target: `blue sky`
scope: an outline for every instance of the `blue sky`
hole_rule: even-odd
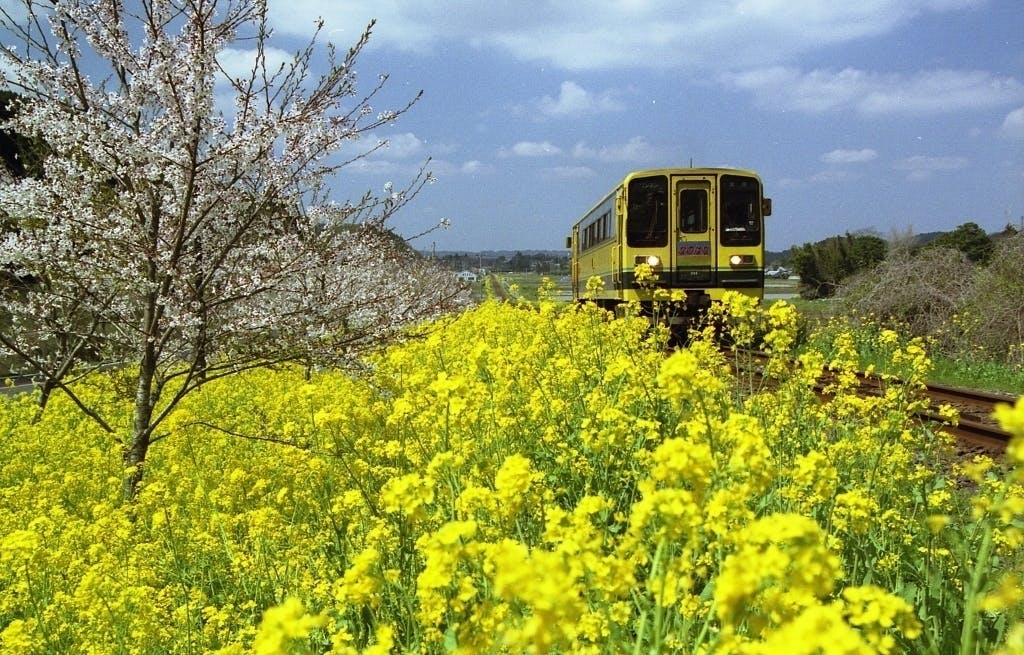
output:
[[[423,88],[424,98],[388,130],[374,136],[390,141],[388,150],[346,170],[335,186],[339,194],[407,180],[428,156],[436,179],[394,222],[399,230],[410,235],[446,216],[452,226],[414,242],[422,250],[561,249],[570,224],[629,170],[689,164],[757,169],[775,206],[768,228],[768,248],[778,250],[850,231],[870,229],[882,234],[947,230],[970,220],[993,232],[1024,217],[1024,3],[1019,0],[697,0],[590,2],[379,0],[373,3],[330,0],[271,0],[272,17],[278,36],[303,34],[317,15],[326,18],[325,33],[339,45],[350,45],[370,18],[378,19],[374,34],[357,67],[367,86],[383,71],[391,75],[381,108],[399,103]]]
[[[353,45],[372,18],[378,20],[369,44],[357,63],[362,91],[369,92],[382,72],[391,77],[373,106],[377,112],[400,107],[422,89],[424,97],[395,123],[352,146],[365,149],[384,139],[388,147],[345,168],[332,186],[339,202],[410,181],[428,158],[436,180],[396,217],[393,227],[409,237],[447,218],[451,226],[413,241],[420,250],[489,250],[562,249],[571,224],[630,170],[686,165],[752,168],[760,173],[775,207],[767,228],[768,249],[779,250],[850,231],[871,230],[882,236],[948,230],[970,220],[993,233],[1009,223],[1024,225],[1024,0],[620,0],[613,2],[514,0],[268,0],[280,57],[304,45],[318,16],[325,20],[323,35],[343,49]]]

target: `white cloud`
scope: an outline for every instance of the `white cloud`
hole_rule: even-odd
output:
[[[583,142],[578,142],[573,148],[572,154],[574,158],[595,158],[597,155],[597,150]]]
[[[908,78],[900,76],[884,76],[858,104],[859,111],[866,114],[890,114],[894,113],[929,114],[999,106],[1024,99],[1024,84],[1013,78],[997,77],[987,72],[977,71],[937,70],[918,74]]]
[[[257,51],[250,49],[237,49],[228,47],[218,53],[217,60],[224,71],[231,79],[248,79],[251,75],[256,61]],[[267,71],[271,74],[277,71],[280,66],[294,60],[294,55],[278,48],[268,47],[264,50]]]
[[[741,73],[722,76],[724,83],[740,89],[752,92],[763,107],[779,110],[796,110],[808,113],[820,113],[853,105],[864,86],[865,72],[848,69],[835,73],[820,71],[805,73],[793,68],[772,67],[764,69],[753,69]]]
[[[835,149],[821,156],[821,161],[828,163],[862,163],[875,160],[878,156],[876,151],[867,147],[866,149],[855,150]]]
[[[373,156],[394,160],[406,159],[416,156],[423,155],[424,149],[424,142],[410,132],[406,132],[389,136],[382,139],[384,146],[377,150]]]
[[[1001,134],[1011,139],[1024,139],[1024,106],[1010,112],[1005,118],[1001,127]]]
[[[913,75],[880,74],[849,68],[838,71],[820,70],[804,72],[794,68],[772,67],[721,76],[725,83],[753,93],[762,107],[783,111],[792,110],[813,114],[835,111],[851,111],[867,116],[894,114],[915,115],[936,114],[961,110],[997,107],[1024,99],[1024,84],[1013,78],[999,77],[987,72],[942,70],[921,72]]]
[[[542,157],[558,155],[562,153],[562,149],[546,141],[540,142],[522,141],[515,144],[509,149],[503,149],[499,152],[499,156]]]
[[[413,170],[419,168],[427,158],[426,144],[412,132],[407,132],[388,135],[369,134],[357,139],[348,140],[342,146],[338,154],[340,158],[353,160],[347,165],[347,169],[365,173],[389,173],[399,168]],[[430,169],[443,169],[445,163],[435,159],[431,162]]]
[[[895,167],[899,170],[906,170],[923,169],[935,171],[949,171],[958,170],[966,167],[969,163],[967,159],[962,157],[940,157],[914,156],[905,159],[897,163]]]
[[[478,160],[471,160],[463,163],[460,168],[460,172],[467,174],[480,174],[490,172],[492,167]]]
[[[855,176],[846,171],[831,170],[827,171],[823,171],[813,174],[808,179],[809,182],[815,184],[833,184],[854,179]]]
[[[798,189],[806,186],[806,180],[798,178],[788,177],[779,178],[776,183],[779,188],[792,189]]]
[[[337,154],[338,158],[351,160],[345,165],[345,171],[355,174],[393,177],[398,178],[406,177],[410,179],[416,175],[428,157],[427,144],[413,133],[406,132],[387,135],[370,134],[357,139],[346,141]],[[427,168],[436,174],[446,174],[454,168],[451,164],[439,159],[432,159]]]
[[[323,18],[324,24],[322,32],[325,39],[344,47],[355,45],[371,21],[381,19],[372,30],[371,47],[387,46],[414,52],[425,52],[444,36],[445,24],[456,18],[444,15],[450,5],[438,5],[436,14],[431,18],[429,8],[421,7],[422,3],[415,0],[377,0],[373,3],[341,2],[334,0],[289,0],[268,2],[268,14],[275,31],[306,37],[311,35],[318,20]]]
[[[634,136],[625,144],[606,146],[597,154],[602,161],[611,162],[648,162],[657,159],[658,155],[656,149],[652,146],[641,136]]]
[[[395,162],[381,159],[362,158],[352,161],[345,166],[345,171],[353,173],[376,176],[395,176],[400,172],[405,175],[405,169]]]
[[[352,45],[373,17],[380,17],[369,45],[418,52],[432,51],[447,41],[459,41],[475,47],[502,49],[520,60],[545,62],[563,70],[600,70],[632,67],[655,68],[682,68],[693,71],[724,70],[785,62],[813,49],[883,35],[925,13],[960,11],[984,4],[985,0],[866,0],[830,3],[812,0],[690,0],[685,3],[662,0],[623,2],[596,0],[582,9],[571,3],[542,0],[525,3],[486,3],[475,0],[456,0],[440,3],[411,0],[378,0],[374,3],[338,2],[334,0],[291,0],[269,3],[271,22],[279,32],[308,35],[318,15],[325,19],[324,35],[342,46]]]
[[[626,107],[618,98],[616,93],[612,91],[607,91],[597,94],[588,91],[573,81],[565,81],[561,85],[558,97],[545,96],[536,103],[542,115],[553,117],[574,117],[589,114],[620,111]]]
[[[969,160],[963,157],[948,156],[944,157],[912,156],[896,163],[893,169],[907,171],[908,179],[918,181],[929,179],[935,172],[950,172],[966,168],[969,164]]]
[[[692,0],[685,3],[657,0],[650,2],[594,2],[581,12],[570,3],[545,3],[513,23],[482,31],[478,41],[504,48],[521,60],[544,61],[566,70],[599,70],[624,67],[706,69],[727,69],[788,60],[811,49],[887,33],[925,11],[946,11],[980,4],[978,0],[954,0],[940,4],[919,0],[868,0],[852,3],[825,3],[818,0],[730,0]]]
[[[620,162],[643,163],[659,160],[660,152],[641,136],[634,136],[627,143],[607,145],[597,148],[590,146],[584,142],[577,143],[574,147],[572,153],[575,158],[590,159],[595,159],[605,162],[616,163]]]
[[[859,175],[855,175],[847,171],[831,169],[817,172],[803,178],[796,178],[792,177],[780,178],[776,183],[779,188],[794,189],[801,189],[822,186],[828,186],[851,181],[859,178]]]
[[[545,169],[547,173],[560,178],[564,178],[577,179],[595,176],[595,172],[592,168],[585,166],[559,166]]]

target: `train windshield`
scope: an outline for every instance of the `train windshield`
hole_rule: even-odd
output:
[[[761,241],[761,197],[759,181],[755,178],[732,175],[722,175],[720,190],[721,222],[720,242],[724,245],[759,245]]]
[[[628,200],[626,229],[627,245],[631,247],[662,247],[668,244],[668,182],[665,176],[638,177],[630,181],[628,188]]]

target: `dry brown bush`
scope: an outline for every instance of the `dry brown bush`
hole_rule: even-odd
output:
[[[1015,363],[1024,363],[1024,354],[1020,351],[1024,342],[1024,232],[998,239],[988,266],[979,270],[976,277],[974,293],[966,304],[963,313],[973,324],[969,338],[975,345],[991,355],[1001,359],[1005,357]]]
[[[999,239],[989,266],[973,265],[960,251],[944,248],[928,248],[913,256],[906,252],[896,254],[875,268],[850,279],[841,291],[845,310],[862,315],[871,315],[890,325],[897,325],[914,335],[933,338],[935,351],[954,357],[964,355],[1020,364],[1024,362],[1024,232]]]
[[[886,323],[900,326],[914,336],[930,336],[936,339],[935,347],[947,352],[955,352],[960,346],[953,319],[973,296],[976,268],[960,251],[944,248],[931,248],[923,251],[916,256],[899,255],[888,259],[873,269],[849,279],[840,292],[845,307],[861,315],[871,315]]]

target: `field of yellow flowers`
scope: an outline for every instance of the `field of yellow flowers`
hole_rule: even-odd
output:
[[[641,319],[610,320],[594,306],[485,304],[429,326],[366,361],[363,372],[263,370],[211,383],[180,407],[150,452],[140,493],[134,501],[122,500],[120,443],[85,420],[64,397],[53,398],[39,421],[32,396],[0,400],[0,651],[6,654],[391,653],[1024,653],[1024,403],[1000,409],[999,418],[1017,436],[1007,462],[952,463],[942,428],[912,419],[929,361],[920,345],[879,329],[871,344],[907,384],[892,384],[881,398],[854,396],[858,336],[840,330],[790,364],[800,325],[793,307],[779,302],[766,311],[734,296],[721,312],[732,338],[773,352],[767,379],[736,377],[708,333],[666,358],[663,335]],[[130,419],[122,373],[81,381],[79,392],[123,407],[124,431]],[[812,387],[823,363],[841,372],[824,401]]]

